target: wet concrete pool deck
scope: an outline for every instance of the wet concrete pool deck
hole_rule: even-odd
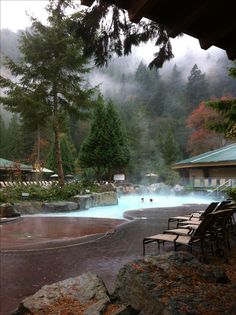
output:
[[[98,238],[100,234],[108,233],[112,233],[117,225],[126,222],[123,220],[93,218],[53,217],[37,217],[23,216],[13,221],[0,225],[1,239],[1,250],[11,250],[47,248],[53,248],[56,246],[62,246],[68,243],[79,241],[83,237],[89,236],[90,237]]]
[[[146,236],[158,233],[167,228],[167,221],[170,216],[189,213],[196,209],[204,209],[206,205],[185,206],[170,208],[149,209],[132,211],[128,211],[125,215],[136,219],[129,221],[106,219],[61,217],[59,218],[23,217],[13,223],[7,223],[0,225],[1,237],[1,260],[0,315],[10,315],[24,297],[31,295],[44,285],[48,284],[81,274],[88,271],[92,271],[102,278],[109,291],[113,290],[116,276],[119,270],[125,263],[142,257],[142,240]],[[157,254],[157,247],[151,245],[147,250],[147,254]],[[165,244],[165,252],[173,249],[172,244]]]

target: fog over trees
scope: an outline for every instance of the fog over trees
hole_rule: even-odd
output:
[[[90,72],[87,78],[92,86],[98,85],[101,93],[106,101],[111,100],[122,121],[126,131],[130,153],[130,162],[125,171],[131,180],[138,181],[148,172],[158,172],[167,174],[166,169],[177,160],[188,157],[192,154],[198,154],[218,147],[229,141],[224,138],[223,134],[208,132],[204,128],[204,138],[210,137],[209,146],[207,141],[200,145],[201,133],[196,133],[198,122],[197,117],[201,117],[201,110],[204,116],[203,105],[201,105],[199,115],[194,115],[194,123],[190,124],[190,118],[203,102],[216,98],[229,97],[236,97],[236,80],[228,75],[228,70],[232,64],[226,57],[224,52],[214,55],[208,55],[204,59],[198,58],[190,52],[181,58],[173,59],[165,64],[162,69],[148,69],[148,62],[139,58],[135,54],[125,57],[111,59],[107,67],[95,68]],[[18,160],[26,160],[33,153],[36,134],[33,132],[27,135],[22,128],[17,128],[16,116],[10,124],[5,111],[1,108],[0,128],[4,137],[0,144],[1,157],[8,159],[18,156]],[[81,145],[90,132],[91,120],[85,121],[78,120],[71,116],[67,122],[68,139],[75,149],[74,155],[78,158]],[[19,56],[18,44],[17,40],[20,32],[15,33],[8,30],[1,30],[1,58],[5,55],[16,61]],[[50,136],[45,135],[45,142],[48,147],[42,149],[42,159],[46,164],[48,157],[47,155],[53,145],[50,141]],[[24,138],[17,147],[18,153],[14,152],[5,146],[15,138]],[[8,71],[3,66],[3,57],[1,59],[2,76],[9,77]],[[13,136],[12,131],[13,127],[15,131]]]

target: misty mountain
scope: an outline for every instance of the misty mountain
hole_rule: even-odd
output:
[[[212,97],[236,96],[236,81],[228,75],[228,69],[231,65],[224,52],[219,50],[197,55],[190,48],[184,55],[178,56],[170,61],[165,63],[162,69],[148,69],[149,60],[145,56],[145,51],[142,46],[143,51],[142,56],[136,47],[130,56],[111,59],[107,67],[93,68],[87,77],[91,86],[98,86],[105,99],[112,100],[121,118],[127,132],[131,153],[132,166],[129,171],[135,180],[142,174],[163,169],[163,146],[175,148],[173,156],[177,159],[189,157],[189,149],[188,140],[191,132],[186,124],[187,119],[193,110],[197,108],[200,102],[208,100]],[[20,32],[15,33],[8,30],[1,30],[1,56],[7,55],[16,62],[20,56],[18,45]],[[73,120],[70,125],[70,134],[71,140],[78,154],[80,147],[89,132],[89,122],[84,123]],[[9,71],[4,67],[1,59],[2,76],[10,77]],[[1,110],[3,120],[7,121],[6,112]],[[150,58],[150,50],[146,53]]]

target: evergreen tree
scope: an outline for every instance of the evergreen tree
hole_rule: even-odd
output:
[[[60,142],[61,152],[62,162],[64,173],[65,175],[70,174],[74,174],[75,168],[75,150],[73,146],[69,140],[66,134],[62,134],[60,138]],[[47,158],[46,167],[54,171],[55,172],[57,172],[57,162],[56,157],[55,142],[52,146]]]
[[[211,122],[208,124],[208,128],[216,131],[217,132],[224,133],[226,138],[231,139],[235,139],[236,137],[236,98],[234,97],[221,97],[223,98],[212,101],[208,101],[205,105],[209,106],[221,114],[222,119],[219,121],[215,122]],[[234,62],[229,70],[229,75],[234,78],[236,78],[236,61],[234,61]]]
[[[7,156],[6,152],[7,138],[7,130],[1,114],[0,112],[0,156],[3,158]]]
[[[107,166],[108,168],[109,179],[112,180],[112,175],[117,172],[123,172],[129,161],[130,155],[126,136],[120,118],[113,105],[110,100],[106,109],[107,130],[106,131],[109,136],[109,145],[107,153],[106,151],[108,162]]]
[[[92,122],[91,129],[89,134],[83,143],[79,155],[79,160],[81,168],[93,168],[95,171],[97,180],[101,180],[102,174],[104,174],[105,169],[108,162],[106,155],[108,148],[109,144],[108,135],[106,132],[106,122],[105,109],[103,99],[99,97],[96,109],[95,109]]]
[[[165,137],[159,137],[159,146],[165,165],[169,167],[180,158],[180,153],[178,144],[174,138],[173,131],[171,127],[170,127],[167,129],[167,133]]]
[[[111,59],[115,54],[118,56],[127,55],[131,53],[133,46],[138,46],[139,44],[146,43],[150,40],[154,40],[156,46],[160,49],[154,54],[154,58],[149,65],[150,68],[155,67],[157,68],[162,66],[164,62],[173,58],[172,48],[167,31],[164,27],[156,22],[142,19],[139,23],[132,23],[128,20],[126,15],[123,10],[102,0],[97,0],[91,8],[91,9],[86,10],[86,14],[78,21],[72,21],[71,28],[75,30],[79,38],[82,38],[85,43],[85,53],[86,55],[94,58],[96,65],[101,66],[106,65],[109,59]],[[64,3],[72,3],[74,0],[69,0]]]
[[[79,158],[80,164],[82,168],[91,168],[95,170],[97,180],[101,180],[103,175],[109,180],[114,173],[114,172],[123,171],[129,160],[129,152],[124,133],[121,127],[121,122],[111,102],[106,107],[102,98],[100,97],[98,101],[98,105],[95,111],[90,132],[83,144],[80,151]]]
[[[13,115],[9,124],[7,131],[7,140],[5,144],[5,158],[10,160],[14,160],[17,161],[22,160],[23,156],[22,151],[22,142],[21,131],[21,127],[18,121],[17,115]]]
[[[209,98],[209,94],[208,85],[205,76],[205,74],[201,72],[201,71],[196,64],[195,64],[191,70],[188,80],[186,88],[186,92],[187,110],[187,114],[188,114],[199,104],[203,101]]]
[[[88,62],[83,56],[83,48],[81,42],[74,38],[69,30],[68,19],[64,14],[63,10],[66,3],[58,0],[57,2],[51,0],[48,9],[49,15],[48,19],[49,25],[45,25],[33,18],[32,29],[23,33],[20,42],[20,49],[22,56],[20,63],[16,63],[9,59],[6,64],[11,71],[13,75],[20,77],[18,82],[16,83],[1,77],[1,87],[8,88],[6,97],[1,97],[2,103],[10,110],[14,112],[19,112],[26,121],[29,116],[31,125],[37,127],[50,123],[54,132],[56,156],[57,156],[57,167],[60,182],[63,186],[64,180],[61,156],[60,140],[61,118],[67,113],[74,115],[83,116],[87,115],[91,102],[88,101],[92,91],[82,86],[83,82],[82,75],[89,71],[85,66]]]

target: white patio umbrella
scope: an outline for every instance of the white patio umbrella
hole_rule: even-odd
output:
[[[54,174],[49,177],[51,178],[57,178],[58,176],[58,174]]]
[[[149,173],[144,176],[148,177],[158,177],[158,175],[154,173]]]
[[[35,173],[53,173],[53,171],[46,168],[41,168],[39,169],[33,169],[32,172]]]

